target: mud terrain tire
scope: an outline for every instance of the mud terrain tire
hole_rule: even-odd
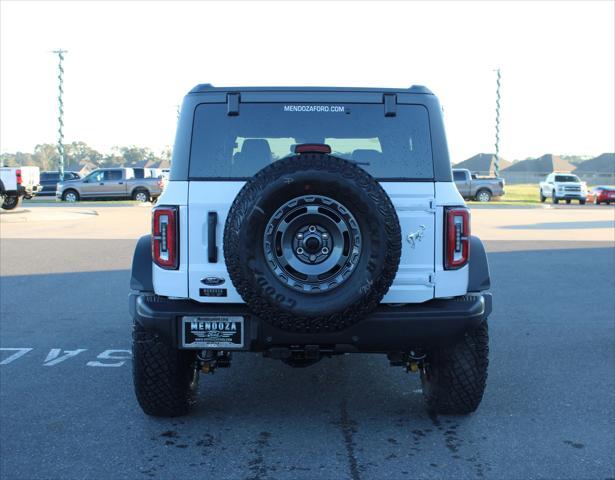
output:
[[[140,324],[135,321],[133,329],[133,380],[137,399],[139,404],[145,413],[152,416],[173,417],[187,414],[194,403],[198,384],[199,372],[195,369],[196,355],[195,351],[177,349],[168,345],[155,335],[144,330]]]
[[[486,384],[488,365],[488,325],[486,319],[474,330],[467,333],[456,343],[452,345],[439,347],[429,353],[427,362],[421,376],[423,391],[429,412],[444,414],[468,414],[476,410],[482,399]]]
[[[361,320],[375,309],[389,288],[397,272],[401,250],[401,235],[398,217],[389,197],[376,180],[356,164],[327,154],[305,153],[274,162],[261,170],[245,184],[230,208],[224,231],[224,257],[233,284],[252,312],[258,317],[283,330],[299,332],[339,331]],[[276,229],[288,220],[288,239],[302,238],[300,220],[291,220],[294,203],[307,206],[302,215],[312,215],[313,220],[306,220],[313,235],[323,231],[323,238],[331,238],[331,251],[335,248],[336,225],[348,224],[350,242],[354,243],[348,256],[352,258],[336,273],[336,265],[331,270],[331,283],[307,280],[295,279],[293,270],[276,267],[275,248]],[[284,262],[303,249],[294,244],[278,256]],[[298,257],[291,259],[299,270],[311,268],[310,260]],[[333,223],[325,218],[319,226],[319,214],[329,208],[330,217],[340,216]],[[342,252],[349,252],[345,245]],[[271,222],[279,222],[274,228]],[[317,278],[329,275],[329,271]]]

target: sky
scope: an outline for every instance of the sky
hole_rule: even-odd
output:
[[[138,145],[160,151],[174,140],[177,106],[189,89],[200,82],[219,86],[267,86],[274,85],[408,87],[413,84],[427,85],[442,102],[452,162],[461,161],[479,152],[494,152],[495,132],[496,68],[501,68],[501,156],[511,160],[550,153],[592,155],[615,150],[615,2],[460,2],[224,2],[22,2],[0,1],[0,152],[32,151],[36,144],[57,141],[57,56],[50,52],[59,48],[67,50],[64,66],[65,142],[82,141],[105,153],[117,145]]]

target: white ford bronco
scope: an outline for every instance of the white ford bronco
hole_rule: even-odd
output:
[[[161,416],[185,415],[195,402],[199,373],[231,366],[233,353],[257,352],[295,367],[306,367],[328,356],[355,353],[386,354],[391,364],[420,374],[428,410],[438,413],[464,414],[476,410],[482,398],[487,377],[488,355],[487,318],[491,311],[490,278],[485,250],[480,240],[470,234],[470,215],[453,181],[439,101],[426,87],[403,89],[320,88],[216,88],[206,84],[195,87],[184,99],[175,142],[169,183],[152,214],[152,234],[139,239],[134,254],[129,305],[133,322],[133,376],[137,400],[146,414]]]

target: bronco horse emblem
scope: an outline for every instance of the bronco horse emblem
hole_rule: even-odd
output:
[[[421,241],[423,238],[425,230],[425,226],[423,225],[419,225],[419,229],[415,232],[407,235],[407,240],[410,244],[411,248],[415,249],[416,245],[416,242]]]

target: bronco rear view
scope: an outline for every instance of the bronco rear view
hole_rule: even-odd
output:
[[[481,241],[470,234],[470,214],[454,185],[439,101],[426,87],[403,89],[315,88],[215,88],[207,84],[197,86],[184,98],[174,147],[170,180],[152,213],[152,234],[141,238],[135,249],[131,279],[130,312],[133,318],[133,376],[137,400],[146,414],[161,416],[185,415],[195,402],[199,374],[231,366],[233,353],[257,352],[293,367],[307,367],[327,356],[354,353],[386,354],[391,364],[420,374],[428,410],[438,413],[467,414],[477,409],[485,389],[488,361],[487,318],[491,311],[490,279],[486,255]]]

